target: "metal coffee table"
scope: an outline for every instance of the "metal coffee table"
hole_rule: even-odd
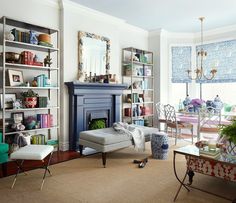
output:
[[[209,191],[202,189],[192,185],[193,179],[194,174],[195,172],[214,177],[219,178],[236,183],[236,157],[225,153],[221,153],[218,157],[215,158],[199,155],[199,150],[196,146],[192,145],[187,145],[189,146],[182,147],[175,150],[174,151],[173,164],[175,176],[180,183],[180,185],[174,198],[174,202],[176,200],[181,189],[183,187],[188,191],[190,191],[189,188],[193,188],[219,197],[222,198],[232,201],[234,203],[236,203],[236,199],[231,199],[225,196],[218,194],[213,193]],[[178,176],[177,172],[176,171],[176,156],[177,154],[184,155],[186,159],[187,164],[186,167],[186,172],[183,179],[181,180]],[[186,182],[185,182],[187,175],[190,181]]]

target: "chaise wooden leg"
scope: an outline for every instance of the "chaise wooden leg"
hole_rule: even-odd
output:
[[[104,168],[106,167],[106,153],[102,153],[102,160]]]
[[[80,156],[81,155],[82,157],[83,151],[83,145],[79,145]]]

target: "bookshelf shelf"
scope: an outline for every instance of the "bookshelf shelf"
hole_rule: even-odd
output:
[[[32,89],[39,90],[54,90],[52,89],[57,90],[60,88],[58,87],[32,87],[18,86],[5,86],[6,89],[30,89],[34,90]]]
[[[41,128],[29,130],[24,130],[20,131],[8,132],[4,134],[6,135],[10,135],[15,134],[21,132],[22,133],[29,132],[42,131],[47,130],[58,129],[59,127],[60,126],[55,126],[53,127],[45,128]]]
[[[22,42],[14,41],[5,40],[5,42],[6,46],[18,48],[24,49],[28,49],[38,51],[48,52],[51,51],[49,52],[59,51],[59,49],[55,48],[49,47],[38,45],[31,44]]]
[[[28,65],[13,63],[5,63],[6,67],[7,68],[11,68],[11,69],[15,68],[20,69],[35,70],[46,70],[44,71],[53,70],[59,70],[59,68],[53,67],[36,66],[32,65]]]
[[[4,110],[7,112],[14,112],[29,111],[35,111],[44,110],[55,109],[59,109],[59,106],[52,106],[52,107],[38,108],[26,108],[12,109],[8,109]]]

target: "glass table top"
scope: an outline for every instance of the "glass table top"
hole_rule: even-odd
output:
[[[218,155],[220,156],[215,157],[211,157],[202,155],[200,155],[199,150],[195,145],[188,145],[174,150],[175,153],[183,154],[184,155],[189,155],[201,158],[212,159],[221,162],[236,165],[236,156],[235,156],[222,152]]]

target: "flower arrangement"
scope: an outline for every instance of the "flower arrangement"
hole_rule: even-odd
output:
[[[26,120],[25,121],[26,128],[30,130],[35,128],[36,124],[36,118],[32,116],[28,116]]]
[[[21,95],[22,96],[25,98],[28,97],[39,97],[37,96],[39,95],[32,90],[30,89],[26,92],[22,92]]]
[[[194,106],[193,107],[193,111],[195,112],[199,110],[198,109],[202,107],[204,104],[205,106],[205,101],[201,99],[199,99],[195,98],[197,99],[192,99],[190,103],[190,105]]]
[[[192,99],[190,103],[191,104],[195,107],[200,107],[206,102],[204,100],[200,99],[199,99],[195,98],[197,99]]]

